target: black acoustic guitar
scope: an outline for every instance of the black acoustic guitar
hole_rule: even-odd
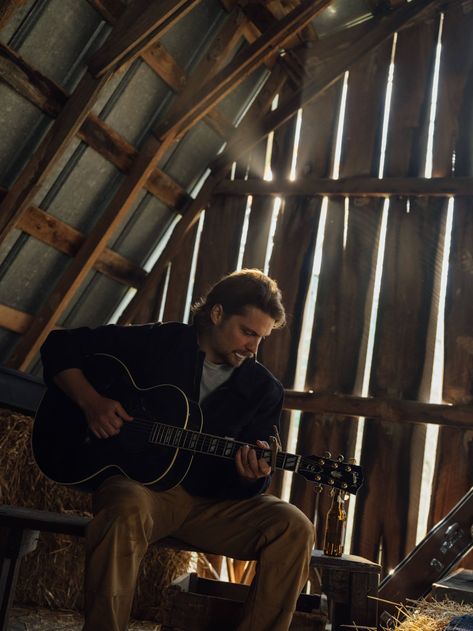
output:
[[[98,440],[90,431],[81,410],[60,390],[54,386],[47,391],[38,409],[34,423],[32,442],[34,457],[39,467],[46,476],[54,481],[88,491],[94,490],[105,478],[115,473],[121,473],[143,484],[163,491],[180,483],[188,473],[195,453],[224,458],[233,459],[243,443],[231,439],[202,433],[203,419],[199,405],[192,401],[176,386],[167,384],[146,388],[138,387],[126,366],[113,355],[97,354],[83,372],[101,395],[120,401],[134,420],[124,423],[118,436]],[[279,451],[276,462],[277,468],[296,472],[313,482],[346,490],[355,495],[362,482],[361,468],[356,465],[315,456],[304,457]],[[258,457],[271,461],[271,450],[255,447]]]

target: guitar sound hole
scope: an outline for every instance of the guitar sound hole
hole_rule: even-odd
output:
[[[136,454],[152,448],[149,442],[150,434],[152,430],[152,424],[147,428],[142,421],[139,425],[134,421],[124,423],[116,439],[122,450],[130,454]]]

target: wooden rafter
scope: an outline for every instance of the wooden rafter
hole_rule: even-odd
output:
[[[18,368],[26,368],[34,357],[48,333],[70,301],[110,238],[116,228],[132,206],[138,194],[162,157],[172,145],[175,139],[174,131],[170,128],[163,142],[159,142],[152,134],[148,139],[134,162],[132,167],[105,211],[99,220],[93,232],[89,235],[48,299],[36,316],[33,324],[21,340],[8,360],[8,365]],[[225,23],[214,41],[217,55],[210,54],[201,62],[194,75],[201,79],[204,69],[207,74],[224,63],[230,53],[228,36],[221,37],[221,32],[226,33]],[[191,86],[179,97],[176,109],[189,102]],[[209,60],[214,57],[218,60],[209,68]],[[266,48],[268,44],[266,38],[262,43],[262,47]],[[262,61],[258,59],[254,61],[255,67]]]
[[[442,425],[470,430],[473,426],[473,407],[466,405],[453,405],[433,404],[416,401],[382,397],[360,397],[348,395],[331,393],[320,393],[285,390],[284,408],[316,413],[338,414],[344,416],[363,417],[398,423],[425,423]]]
[[[32,206],[24,213],[17,226],[18,229],[46,244],[70,256],[74,256],[84,241],[85,236],[73,227],[39,208]],[[124,285],[139,288],[148,274],[138,265],[114,251],[106,248],[93,266],[95,270]],[[0,200],[6,195],[7,191],[0,187]]]
[[[35,69],[10,48],[0,43],[0,78],[22,96],[50,116],[57,117],[70,97],[60,86]],[[84,121],[77,133],[80,138],[106,159],[113,163],[121,171],[127,172],[137,154],[137,150],[124,138],[94,113],[90,113]],[[167,175],[157,168],[146,184],[147,190],[168,206],[179,209],[186,201],[187,195],[183,189]]]
[[[184,89],[188,82],[188,76],[162,43],[158,42],[146,49],[141,56],[143,60],[175,93],[180,94]],[[88,0],[91,5],[99,12],[105,20],[112,24],[114,24],[125,9],[125,5],[119,0]],[[228,138],[232,134],[235,129],[231,123],[225,116],[216,110],[209,112],[206,118],[206,122],[219,134],[224,138]],[[237,38],[244,35],[245,31],[246,23],[245,19],[241,17],[239,29],[233,36]]]
[[[323,8],[329,4],[331,0],[305,0],[282,20],[272,27],[252,44],[245,49],[224,68],[202,86],[194,95],[190,102],[186,100],[182,106],[176,108],[172,115],[167,116],[165,120],[160,122],[155,131],[156,136],[162,140],[169,134],[181,136],[193,125],[200,120],[230,92],[255,70],[263,64],[266,59],[274,53],[274,48],[283,46],[284,42],[295,33],[305,27]]]
[[[65,222],[34,206],[30,206],[18,223],[17,228],[34,238],[70,256],[74,256],[82,244],[85,238],[83,234]],[[114,251],[106,248],[96,262],[93,269],[124,285],[139,288],[148,274],[140,266]],[[7,191],[0,187],[0,201],[6,195]]]
[[[39,240],[70,256],[75,256],[84,242],[86,237],[81,232],[64,222],[38,208],[33,206],[22,216],[17,228]],[[147,273],[140,267],[128,259],[110,249],[106,248],[95,262],[93,269],[122,284],[138,288],[142,285]]]
[[[366,177],[353,177],[336,179],[306,179],[296,181],[282,180],[265,181],[256,179],[240,180],[223,180],[216,188],[216,193],[226,195],[261,195],[288,196],[299,195],[316,196],[335,195],[361,197],[382,197],[397,196],[401,197],[418,196],[439,196],[443,197],[454,196],[473,196],[473,178],[461,177],[427,178],[401,177],[380,178]]]
[[[19,334],[23,334],[27,331],[33,320],[33,316],[32,315],[0,303],[0,327]]]
[[[133,60],[156,41],[177,21],[189,13],[201,0],[160,0],[160,2],[149,2],[149,0],[135,0],[126,8],[111,35],[106,42],[93,56],[89,62],[89,70],[95,77],[101,77],[111,72],[115,72],[124,64]]]
[[[187,73],[184,71],[176,60],[162,44],[158,43],[143,53],[143,59],[170,88],[176,93],[181,93],[188,81]]]
[[[34,322],[17,346],[7,361],[7,365],[20,369],[25,369],[33,359],[47,335],[71,300],[104,249],[111,236],[130,209],[138,194],[156,166],[159,149],[166,151],[172,143],[172,138],[167,144],[158,145],[156,140],[151,139],[144,146],[138,155],[125,179],[107,208],[98,221],[93,231],[88,235],[74,258],[43,305],[35,316]]]
[[[128,174],[91,234],[87,236],[75,258],[59,281],[53,293],[37,314],[33,323],[8,360],[8,365],[19,368],[26,368],[62,312],[68,304],[88,272],[94,265],[111,236],[132,205],[137,195],[156,168],[158,162],[173,143],[174,137],[169,135],[166,142],[160,143],[151,135],[134,161]],[[215,61],[209,62],[209,59],[217,58],[217,66],[224,63],[230,51],[230,42],[234,44],[237,42],[230,35],[239,27],[234,21],[230,21],[231,29],[225,24],[215,39],[214,54],[206,57],[197,68],[195,75],[196,81],[209,74],[215,66]],[[190,97],[191,85],[178,99],[184,101]]]
[[[0,206],[0,243],[4,240],[29,206],[40,186],[81,126],[90,112],[101,89],[111,75],[105,74],[96,79],[87,71],[63,108],[36,151],[19,176]],[[110,38],[116,30],[120,34],[124,29],[132,27],[126,10],[112,31]],[[164,33],[171,25],[171,19],[163,22],[157,18]],[[141,38],[134,50],[138,53],[146,44]],[[174,17],[175,22],[182,16],[177,12]],[[160,27],[153,33],[156,37]],[[151,175],[152,169],[145,174]]]
[[[75,91],[73,96],[67,102],[56,119],[52,127],[47,133],[37,150],[18,177],[0,206],[0,244],[20,220],[22,215],[31,204],[32,199],[38,191],[40,186],[70,142],[77,133],[94,103],[96,98],[106,79],[97,80],[86,72]]]
[[[327,65],[321,64],[314,69],[309,81],[302,86],[284,105],[273,112],[268,113],[259,126],[259,134],[249,133],[243,133],[235,136],[235,140],[229,143],[225,151],[211,166],[212,172],[219,172],[223,166],[229,164],[271,132],[283,124],[294,115],[301,106],[317,98],[339,79],[341,75],[358,61],[373,50],[411,20],[430,7],[437,7],[442,4],[442,0],[420,0],[407,4],[391,14],[378,19],[367,32],[357,40],[353,42],[349,49],[332,58],[331,63]]]

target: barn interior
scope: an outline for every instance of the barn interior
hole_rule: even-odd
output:
[[[399,602],[423,597],[454,571],[466,582],[461,599],[473,604],[473,320],[470,313],[473,292],[473,0],[4,0],[0,5],[0,452],[1,504],[89,516],[88,498],[42,479],[29,450],[32,419],[44,392],[39,351],[51,330],[108,324],[133,325],[156,321],[190,322],[192,304],[226,273],[257,267],[279,282],[289,323],[262,343],[257,357],[285,387],[280,435],[284,452],[354,460],[363,468],[364,484],[349,500],[344,555],[363,559],[376,575],[376,598],[365,604],[382,629],[383,599]],[[25,557],[12,578],[16,605],[81,611],[82,539],[41,535],[38,549]],[[142,578],[136,617],[157,623],[163,618],[150,582],[164,589],[191,566],[201,577],[248,585],[255,571],[251,563],[164,547],[153,552]],[[331,495],[297,474],[277,471],[270,492],[295,504],[315,523],[317,548],[322,548]],[[315,571],[309,591],[320,593],[323,581]],[[3,610],[8,613],[14,600],[4,598]]]

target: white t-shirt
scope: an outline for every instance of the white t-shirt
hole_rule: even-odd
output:
[[[200,403],[213,391],[229,379],[234,370],[234,367],[223,364],[216,364],[206,359],[204,359],[202,374],[200,385],[200,394],[199,401]]]

